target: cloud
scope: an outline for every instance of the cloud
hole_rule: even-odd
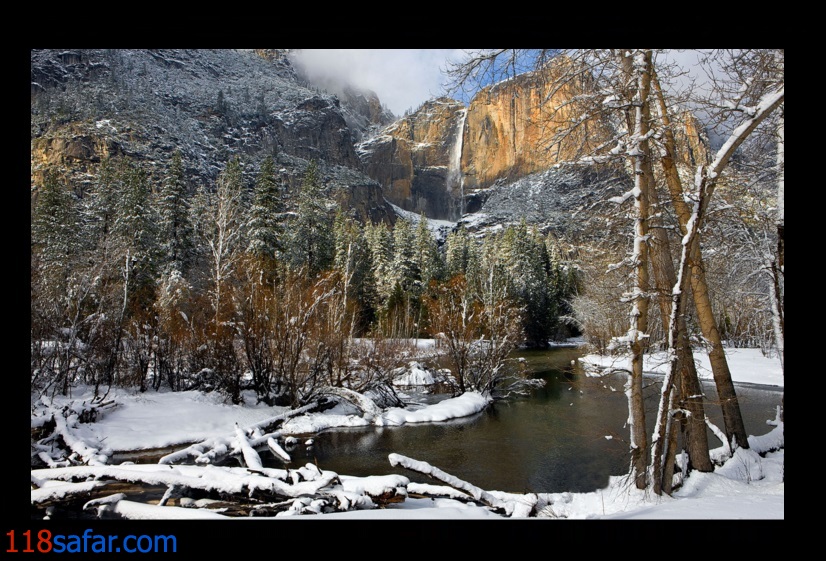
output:
[[[442,94],[445,77],[442,73],[447,61],[457,59],[463,51],[456,49],[303,49],[295,52],[294,57],[297,63],[302,66],[311,80],[330,80],[347,83],[374,91],[382,102],[396,115],[400,116],[409,108],[416,109],[422,102]]]

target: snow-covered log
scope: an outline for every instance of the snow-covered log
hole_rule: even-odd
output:
[[[188,447],[166,455],[159,460],[159,464],[175,464],[189,461],[204,465],[218,462],[226,456],[241,451],[235,447],[237,440],[235,433],[231,435],[212,438],[193,444]],[[244,429],[245,434],[251,433],[256,429],[263,433],[271,431],[288,419],[318,407],[318,402],[314,402],[303,407],[291,410],[276,416],[258,422]],[[249,442],[253,448],[265,443],[267,438],[274,434],[266,434]]]
[[[274,438],[267,438],[267,444],[271,451],[278,457],[282,459],[287,462],[291,461],[290,455],[276,442]]]
[[[407,487],[410,483],[408,478],[400,475],[390,474],[392,475],[359,477],[349,476],[339,476],[340,484],[343,491],[353,496],[366,496],[379,505],[383,505],[391,503],[403,502],[408,495]]]
[[[63,441],[70,450],[79,457],[79,461],[85,464],[92,465],[106,465],[110,454],[103,452],[98,448],[90,446],[81,438],[76,435],[74,428],[78,419],[73,415],[67,419],[60,411],[53,414],[56,426],[55,431],[59,434]]]
[[[44,485],[37,489],[31,489],[31,504],[34,505],[71,499],[78,496],[86,496],[93,490],[106,484],[99,481],[88,481],[76,483],[60,482],[47,481]]]
[[[354,405],[363,411],[364,417],[370,420],[380,417],[382,412],[380,408],[368,397],[360,393],[354,391],[347,388],[329,386],[321,389],[320,394],[335,396],[346,400]]]
[[[425,462],[415,460],[399,454],[392,453],[388,456],[391,466],[400,466],[423,474],[443,482],[468,494],[476,500],[481,502],[495,509],[500,509],[504,512],[510,514],[508,503],[501,500],[489,492],[475,486],[441,470]]]
[[[176,466],[143,464],[138,465],[104,466],[75,466],[63,468],[32,470],[32,476],[44,480],[71,481],[111,479],[147,485],[175,486],[183,491],[189,489],[230,496],[247,496],[260,495],[266,497],[296,497],[304,495],[314,495],[324,488],[338,482],[338,473],[320,470],[311,464],[297,470],[277,470],[262,468],[260,473],[252,473],[246,468],[239,468],[212,466]]]
[[[253,447],[250,444],[242,429],[236,423],[235,430],[237,444],[241,451],[245,463],[247,467],[253,470],[261,470],[263,467],[260,457]]]
[[[98,509],[98,515],[103,518],[120,518],[132,520],[153,520],[158,519],[162,520],[175,519],[228,519],[229,517],[216,512],[204,509],[163,506],[159,506],[124,500],[120,500],[111,504],[101,505]]]

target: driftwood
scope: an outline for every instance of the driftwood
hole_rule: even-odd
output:
[[[236,432],[236,442],[241,451],[245,463],[248,468],[252,470],[263,470],[263,465],[259,455],[251,445],[244,432],[236,423],[235,434]]]
[[[299,469],[282,469],[184,465],[176,466],[156,464],[109,466],[85,466],[32,470],[32,507],[73,509],[78,507],[78,501],[85,501],[85,510],[97,510],[99,517],[136,518],[147,516],[178,518],[199,517],[196,511],[182,512],[179,508],[204,509],[204,517],[212,517],[206,512],[219,509],[223,516],[282,516],[377,508],[406,498],[407,479],[398,475],[357,478],[340,478],[335,472],[323,471],[309,463]],[[170,509],[161,511],[146,509],[150,506]],[[152,499],[147,501],[146,490],[151,490]],[[147,508],[140,508],[137,497]]]
[[[193,444],[186,448],[166,455],[159,460],[159,464],[173,464],[194,462],[202,465],[219,463],[232,454],[237,454],[242,452],[241,446],[238,440],[238,432],[237,431],[229,436],[212,438]],[[294,409],[251,425],[241,431],[246,435],[254,432],[267,433],[255,438],[251,438],[246,442],[254,449],[267,443],[268,439],[281,437],[279,432],[269,432],[282,425],[284,421],[320,406],[318,402],[314,402],[303,407]]]
[[[32,430],[38,432],[38,440],[32,444],[35,454],[46,466],[53,467],[82,464],[89,465],[104,465],[108,462],[112,452],[101,445],[89,443],[77,435],[78,424],[94,422],[102,416],[105,410],[114,408],[116,405],[114,401],[71,403],[62,407],[55,407],[47,397],[43,396],[40,401],[47,406],[47,414],[32,419]]]
[[[286,462],[290,462],[291,458],[289,454],[272,438],[267,438],[266,442],[271,451],[279,458]]]

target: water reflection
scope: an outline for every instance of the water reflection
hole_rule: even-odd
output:
[[[522,353],[532,374],[546,380],[546,385],[527,397],[501,402],[477,415],[444,423],[431,423],[392,427],[337,429],[324,432],[316,437],[311,448],[300,444],[292,453],[291,467],[311,461],[323,468],[350,475],[378,475],[398,473],[415,481],[437,483],[410,471],[389,466],[388,454],[398,453],[430,464],[482,488],[514,492],[589,492],[607,485],[609,476],[628,472],[627,400],[623,390],[625,377],[621,375],[599,378],[587,377],[570,363],[581,354],[575,349],[555,349],[550,351],[530,351]],[[770,430],[765,420],[774,419],[776,406],[780,403],[780,392],[744,386],[738,389],[747,430],[751,434],[763,434]],[[651,424],[659,393],[659,379],[650,377],[646,392],[646,401],[651,411],[648,417]],[[719,408],[708,406],[707,414],[713,422],[720,423]],[[712,385],[707,385],[705,390],[710,402],[717,398]],[[711,447],[719,446],[716,439],[710,439]],[[272,458],[272,466],[285,465]]]

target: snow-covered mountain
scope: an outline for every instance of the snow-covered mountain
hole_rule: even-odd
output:
[[[194,185],[213,182],[231,157],[241,156],[246,174],[251,178],[266,155],[276,155],[280,178],[289,188],[296,188],[310,159],[318,162],[326,189],[342,204],[353,208],[362,220],[395,220],[395,214],[383,199],[380,185],[363,173],[354,144],[370,128],[387,123],[392,117],[381,105],[374,93],[347,88],[341,98],[307,82],[293,66],[284,50],[142,50],[120,49],[53,49],[31,51],[31,161],[33,193],[46,169],[57,169],[78,192],[93,180],[100,161],[109,156],[124,156],[142,164],[149,173],[161,178],[175,151],[180,149],[189,181]]]
[[[553,67],[481,89],[468,105],[446,98],[430,99],[414,112],[396,120],[374,93],[338,83],[311,83],[290,60],[289,51],[275,49],[211,50],[52,49],[31,51],[31,161],[33,194],[46,169],[56,169],[80,192],[94,180],[98,164],[108,156],[127,156],[160,179],[176,150],[180,150],[191,186],[213,183],[230,158],[240,156],[250,180],[266,155],[276,155],[279,180],[294,193],[310,160],[317,160],[327,192],[362,220],[393,222],[399,214],[392,206],[437,220],[460,221],[475,229],[522,220],[562,232],[575,232],[593,203],[627,190],[628,176],[619,168],[558,167],[558,162],[572,159],[578,149],[601,142],[609,133],[607,124],[595,119],[586,138],[574,138],[549,151],[549,141],[555,131],[547,119],[549,106],[559,106],[578,93],[569,87],[548,90]]]

